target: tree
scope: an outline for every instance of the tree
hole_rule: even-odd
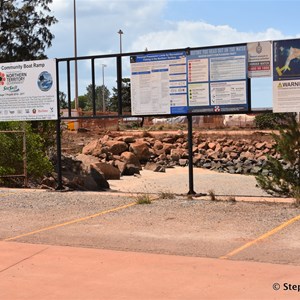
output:
[[[103,91],[104,93],[104,98],[105,106],[107,106],[107,99],[109,98],[110,94],[110,92],[107,87],[102,85],[100,86],[95,85],[95,94],[96,110],[99,111],[103,111]],[[84,109],[87,110],[92,110],[93,108],[93,88],[92,84],[91,84],[86,87],[87,92],[84,96],[86,97],[86,103]]]
[[[48,28],[57,22],[55,17],[48,15],[50,11],[48,4],[52,3],[52,0],[29,0],[25,1],[11,0],[0,0],[0,62],[22,61],[36,59],[43,59],[47,57],[44,53],[45,49],[51,46],[54,36]]]
[[[59,99],[60,107],[61,109],[65,109],[68,108],[68,104],[66,98],[66,94],[63,92],[59,91]]]
[[[280,158],[276,158],[268,156],[266,167],[271,173],[270,175],[266,176],[260,175],[256,177],[258,184],[269,193],[274,193],[280,195],[295,197],[299,202],[300,196],[300,132],[298,123],[297,123],[295,114],[289,114],[288,117],[285,129],[281,128],[279,135],[273,133],[273,138],[275,142],[275,147],[276,151],[280,156]]]
[[[123,112],[131,112],[131,90],[130,79],[128,78],[123,78],[122,81],[122,93],[121,91],[122,97],[122,108]],[[110,111],[118,111],[118,89],[114,87],[113,89],[112,87],[113,93],[113,94],[111,98],[109,100],[108,107]]]

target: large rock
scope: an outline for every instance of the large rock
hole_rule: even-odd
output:
[[[93,164],[99,163],[99,159],[96,157],[92,155],[78,154],[75,159],[82,162],[82,166],[81,167],[83,170],[84,171],[88,173],[90,172],[90,166]]]
[[[149,170],[155,172],[165,172],[165,167],[159,164],[151,162],[147,162],[147,163],[144,168],[145,170]]]
[[[98,163],[92,164],[93,168],[97,169],[99,172],[104,174],[104,178],[107,180],[118,180],[120,179],[120,175],[121,173],[119,169],[107,163],[100,162]]]
[[[127,151],[128,150],[128,146],[125,142],[121,141],[117,141],[113,140],[112,141],[108,141],[104,144],[109,148],[109,152],[110,152],[114,155],[119,155],[123,152]]]
[[[95,166],[96,165],[91,165],[90,170],[90,174],[89,174],[93,179],[97,185],[98,189],[101,190],[106,190],[110,188],[109,184],[105,178],[103,173],[98,170]],[[88,181],[84,184],[89,184],[92,183]]]
[[[142,141],[137,141],[137,142],[130,144],[130,146],[129,150],[136,155],[136,156],[140,161],[144,161],[148,160],[151,156],[151,152],[149,151],[149,147],[147,143]]]
[[[97,156],[101,154],[102,145],[100,141],[101,140],[93,140],[85,146],[83,147],[82,152],[83,154],[88,155],[92,155]]]
[[[88,190],[95,191],[100,190],[104,190],[109,189],[109,184],[105,178],[104,173],[100,171],[97,167],[95,167],[99,162],[99,160],[96,156],[80,154],[76,156],[76,160],[81,161],[82,165],[81,166],[84,175],[82,179],[83,181],[83,185],[87,191]]]
[[[136,166],[139,170],[142,170],[142,167],[138,158],[134,153],[130,152],[123,152],[121,156],[120,157],[121,161],[128,165],[132,165]]]

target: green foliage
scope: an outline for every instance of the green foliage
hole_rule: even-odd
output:
[[[280,154],[280,159],[268,156],[266,167],[271,173],[271,175],[267,176],[260,175],[256,177],[259,186],[270,193],[287,196],[296,197],[300,194],[300,133],[299,126],[294,115],[290,114],[288,118],[286,118],[286,129],[280,128],[280,135],[273,134],[273,138],[275,142],[275,148],[277,153]]]
[[[50,12],[49,5],[53,0],[32,0],[28,1],[10,0],[12,1],[0,0],[0,62],[19,61],[38,59],[43,59],[47,57],[44,54],[45,49],[51,46],[54,35],[50,32],[49,27],[57,22],[56,18],[47,14]]]
[[[141,194],[143,195],[138,195],[136,198],[136,203],[139,204],[151,204],[152,202],[150,196],[146,194]]]
[[[128,78],[123,78],[122,81],[122,108],[123,112],[131,112],[131,90],[130,79]],[[113,89],[112,87],[113,93],[113,94],[111,98],[109,100],[108,107],[109,111],[113,111],[114,112],[118,111],[118,89],[114,87]]]
[[[110,95],[110,92],[107,87],[102,85],[98,87],[96,84],[95,89],[95,95],[96,111],[103,111],[103,92],[104,94],[104,103],[106,107],[107,105],[108,99]],[[85,110],[92,110],[93,108],[93,85],[91,84],[86,87],[87,93],[83,96],[78,97],[79,107]]]
[[[21,122],[0,122],[0,131],[21,131],[25,130],[26,134],[27,167],[28,177],[34,179],[39,178],[53,170],[53,168],[49,160],[46,156],[43,150],[44,146],[42,137],[40,135],[33,132],[30,123],[25,123],[25,127]],[[0,162],[0,175],[6,175],[23,174],[23,133],[0,133],[0,147],[1,151]]]
[[[295,114],[293,113],[263,113],[256,116],[255,117],[255,124],[257,128],[262,129],[269,129],[273,130],[274,129],[283,128],[287,126],[290,118]]]
[[[32,132],[39,135],[42,143],[42,151],[46,153],[49,149],[55,146],[56,140],[56,121],[32,121],[31,124],[31,128]]]
[[[59,91],[59,99],[60,107],[61,109],[65,109],[68,108],[68,104],[66,98],[66,94],[63,92]]]

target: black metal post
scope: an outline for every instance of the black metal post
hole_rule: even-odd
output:
[[[92,79],[92,101],[93,111],[93,115],[94,117],[97,113],[96,112],[96,93],[95,76],[95,59],[91,59],[91,69],[92,75],[91,73]]]
[[[57,85],[56,83],[57,89],[57,110],[58,118],[56,122],[56,133],[57,153],[57,173],[58,179],[57,177],[58,184],[56,189],[58,190],[62,190],[63,189],[62,178],[62,172],[61,153],[61,120],[60,111],[59,92],[59,65],[57,61],[56,62],[56,75]],[[69,104],[70,106],[70,102],[68,100]]]
[[[188,123],[188,147],[189,165],[188,163],[189,171],[189,190],[188,195],[194,195],[197,193],[194,191],[194,187],[193,168],[193,136],[192,115],[188,115],[187,117]]]

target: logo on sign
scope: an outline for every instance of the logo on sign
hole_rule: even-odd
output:
[[[6,75],[4,73],[0,72],[0,84],[2,87],[5,83],[6,79]]]

